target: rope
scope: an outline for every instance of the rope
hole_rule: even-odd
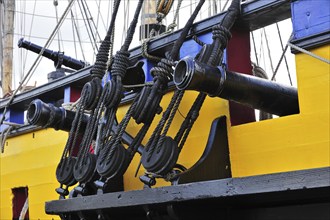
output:
[[[114,58],[114,61],[111,70],[111,75],[114,77],[118,76],[122,78],[124,77],[127,69],[129,65],[129,57],[130,53],[127,51],[123,51],[121,50],[117,52]]]
[[[29,207],[28,196],[25,201],[21,211],[20,213],[19,220],[24,220]]]
[[[204,42],[199,39],[196,35],[193,35],[192,38],[195,42],[201,46],[204,46],[206,44]]]
[[[131,22],[129,29],[128,29],[126,38],[124,44],[122,46],[121,50],[123,51],[127,51],[131,42],[133,38],[138,20],[141,9],[143,4],[143,0],[139,0],[138,5],[137,5],[133,19]]]
[[[78,156],[78,161],[80,165],[86,160],[88,153],[89,148],[96,133],[97,123],[99,121],[104,104],[105,93],[103,89],[99,102],[96,107],[90,116],[87,126],[88,129],[86,129],[84,134],[83,139],[80,145]]]
[[[275,69],[275,71],[272,76],[271,79],[272,81],[276,79],[275,78],[281,63],[282,63],[282,61],[285,56],[285,54],[288,48],[288,44],[287,44],[282,52],[280,59]],[[292,83],[291,84],[292,86]]]
[[[154,67],[150,70],[151,75],[154,77],[154,81],[157,81],[155,80],[159,79],[167,83],[172,77],[173,73],[173,71],[172,67],[175,66],[175,62],[172,62],[174,61],[168,59],[162,58],[160,62]]]
[[[133,111],[134,111],[136,104],[136,102],[134,102],[130,107],[124,118],[121,122],[119,126],[118,125],[118,130],[116,134],[113,136],[112,137],[114,140],[114,144],[110,146],[110,150],[108,156],[107,154],[106,160],[109,161],[112,157],[115,150],[118,146],[121,141],[122,137],[129,122]]]
[[[257,77],[261,78],[266,79],[268,80],[268,76],[264,69],[263,69],[259,66],[256,64],[252,62],[252,74]],[[259,120],[264,120],[273,118],[272,114],[262,111],[259,111]]]
[[[199,112],[205,100],[206,96],[206,94],[204,93],[199,93],[195,101],[182,124],[184,129],[181,130],[181,127],[180,129],[174,140],[178,143],[179,151],[181,151],[184,145],[193,126],[199,115]],[[184,134],[183,136],[182,138],[182,134]]]
[[[195,19],[205,1],[206,0],[200,0],[193,13],[189,19],[188,20],[180,35],[180,36],[174,45],[171,51],[171,56],[172,60],[177,60],[179,51],[188,33],[192,26],[193,22]]]
[[[124,88],[137,88],[146,86],[150,86],[153,85],[153,82],[148,82],[141,84],[127,85],[123,85]]]
[[[101,135],[99,143],[102,148],[101,150],[98,149],[99,154],[98,159],[98,163],[107,160],[107,161],[111,160],[116,149],[119,145],[121,143],[122,137],[128,124],[132,114],[135,109],[136,103],[137,102],[133,102],[123,119],[118,126],[115,134],[112,134],[109,140],[108,136],[115,120],[115,115],[119,104],[123,94],[123,89],[122,80],[126,73],[127,69],[129,65],[129,54],[128,49],[133,37],[136,27],[139,15],[143,4],[143,0],[139,0],[133,19],[130,24],[126,37],[125,41],[120,50],[116,54],[113,60],[113,63],[111,67],[111,71],[112,79],[108,84],[109,94],[106,98],[108,100],[106,104],[106,112],[109,112],[108,119],[105,125],[100,128],[99,132]]]
[[[172,32],[177,25],[176,22],[179,12],[181,5],[183,0],[178,0],[176,11],[174,15],[174,17],[172,23],[168,25],[167,31]]]
[[[237,17],[240,12],[240,0],[234,0],[231,4],[225,16],[218,25],[215,25],[212,29],[212,35],[213,41],[211,45],[213,47],[211,55],[207,62],[208,65],[216,66],[222,59],[223,51],[226,47],[231,36],[229,29],[231,28]],[[200,110],[204,102],[206,97],[206,93],[199,93],[182,124],[174,139],[174,141],[178,143],[179,151],[181,151],[186,141],[193,126],[199,115]],[[205,57],[198,57],[198,60],[201,61],[205,59]]]
[[[55,9],[56,22],[58,22],[58,13],[57,8],[58,4],[58,0],[53,0],[53,4]],[[60,30],[58,33],[58,47],[59,49],[57,50],[61,51],[60,40]]]
[[[161,119],[158,124],[156,128],[148,142],[146,146],[147,154],[148,152],[147,159],[149,161],[155,149],[159,150],[163,142],[169,128],[174,117],[184,93],[183,91],[176,90],[173,95],[171,100],[167,108],[163,114]],[[165,130],[164,131],[161,136],[161,133],[163,129]]]
[[[83,51],[82,41],[81,38],[79,30],[75,21],[75,18],[73,13],[71,10],[71,18],[73,29],[72,27],[73,32],[73,36],[75,36],[74,31],[75,29],[76,31],[76,32],[80,48],[83,59],[84,60],[86,60],[85,55]],[[74,44],[76,49],[75,41],[74,39]],[[75,40],[75,37],[74,38]]]
[[[157,21],[160,22],[164,19],[169,12],[172,6],[173,2],[173,0],[161,0],[157,2],[157,8],[156,12],[157,16]]]
[[[284,49],[283,44],[282,38],[278,23],[276,22],[277,31],[279,36],[281,46],[282,50],[283,53],[285,54],[287,48],[286,46],[286,49]],[[289,68],[288,63],[286,56],[284,56],[284,58],[286,66],[287,71],[290,84],[292,87],[292,81]]]
[[[181,91],[176,90],[175,94],[176,96],[174,106],[173,105],[172,110],[168,119],[166,125],[160,138],[157,144],[157,151],[159,151],[164,141],[171,124],[178,109],[184,94],[184,90],[179,90]]]
[[[80,10],[83,17],[83,21],[85,25],[90,42],[90,43],[92,46],[94,54],[96,54],[97,51],[98,53],[98,50],[94,35],[93,34],[90,24],[88,20],[87,14],[84,6],[83,1],[78,1],[78,5]],[[88,27],[90,28],[87,28]]]
[[[91,72],[92,77],[97,77],[101,79],[104,75],[107,68],[107,64],[109,53],[110,45],[111,45],[113,41],[111,41],[111,36],[113,32],[114,26],[120,3],[120,1],[119,0],[115,0],[114,3],[113,12],[110,23],[109,28],[106,35],[100,46],[98,54],[97,54],[95,63],[90,72]]]
[[[137,123],[144,122],[142,121],[151,123],[156,113],[158,107],[163,95],[163,92],[168,82],[172,77],[173,68],[171,67],[175,65],[174,60],[177,60],[179,51],[192,25],[194,20],[205,1],[206,0],[200,0],[198,4],[193,13],[187,22],[180,35],[179,39],[177,40],[172,48],[171,52],[166,54],[166,59],[164,58],[158,63],[156,67],[152,68],[151,73],[154,77],[154,83],[151,88],[149,87],[144,87],[144,90],[140,91],[147,97],[141,100],[138,104],[139,112],[135,112],[133,116]],[[175,92],[172,98],[170,103],[165,111],[162,116],[161,120],[157,125],[146,145],[145,149],[147,152],[147,160],[150,159],[157,146],[161,145],[165,136],[174,117],[174,115],[178,107],[183,95],[183,92]],[[159,137],[165,125],[170,116],[170,119],[167,124],[162,137],[160,141]],[[150,111],[152,113],[150,116]],[[137,170],[140,168],[138,166]]]
[[[253,32],[251,32],[251,33],[253,44],[254,51],[257,64],[258,66],[259,64],[259,60],[258,59],[256,47],[255,38]]]
[[[145,40],[144,40],[141,45],[141,51],[142,56],[152,61],[159,62],[160,62],[162,58],[157,56],[152,55],[148,53],[148,44],[150,40],[150,38]]]
[[[111,67],[111,75],[114,77],[111,79],[113,87],[112,88],[113,92],[111,92],[111,96],[107,98],[111,100],[108,107],[110,107],[117,108],[121,98],[122,98],[123,89],[122,80],[124,77],[126,73],[126,71],[129,65],[129,58],[128,58],[130,54],[128,51],[129,45],[130,45],[133,38],[138,20],[139,14],[141,10],[143,4],[143,0],[139,0],[133,19],[130,24],[129,29],[128,29],[125,41],[120,50],[116,54],[114,58],[113,63]]]
[[[270,49],[267,35],[264,27],[263,29],[264,35],[265,37],[267,50],[270,63],[272,72],[274,76],[275,71],[274,70],[272,58]]]
[[[84,0],[86,9],[87,9],[88,14],[89,12],[90,19],[89,17],[88,21],[91,21],[92,25],[93,25],[95,30],[95,34],[96,34],[100,42],[101,40],[101,38],[98,31],[97,25],[95,23],[89,8],[87,3],[86,0]],[[92,29],[90,26],[91,32],[91,34],[92,32],[93,34]],[[95,38],[95,43],[96,45],[97,41]],[[98,15],[100,14],[99,12]],[[86,15],[87,17],[87,14]]]
[[[330,60],[327,59],[317,55],[298,46],[293,44],[290,42],[286,43],[292,48],[293,48],[312,57],[328,64],[330,64]]]
[[[11,131],[12,131],[13,127],[14,126],[9,126],[9,127],[1,132],[0,140],[1,142],[1,153],[4,153],[4,149],[7,138]]]
[[[313,53],[295,45],[290,42],[292,40],[293,36],[293,34],[292,33],[287,42],[286,46],[283,51],[277,66],[276,67],[275,71],[272,77],[271,76],[271,80],[274,80],[280,65],[282,61],[289,46],[292,48],[293,48],[314,58],[319,60],[328,64],[330,64],[330,60],[328,60]]]
[[[83,111],[84,107],[83,105],[86,99],[85,92],[86,94],[86,91],[85,86],[82,91],[80,102],[77,105],[77,110],[74,119],[72,123],[72,126],[70,130],[68,139],[65,146],[61,157],[60,162],[61,163],[67,155],[69,153],[70,155],[68,156],[71,156],[72,152],[72,149],[75,144],[77,140],[77,135],[75,135],[79,133],[80,126],[82,119]],[[69,151],[70,151],[71,151],[70,154]]]

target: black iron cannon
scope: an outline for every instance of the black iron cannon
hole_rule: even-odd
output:
[[[27,112],[27,119],[30,125],[38,125],[44,127],[50,127],[59,130],[70,131],[75,115],[75,112],[67,110],[62,107],[57,107],[54,105],[49,103],[45,103],[38,98],[30,103]],[[84,115],[81,123],[82,131],[85,129],[88,121],[88,116]]]
[[[280,84],[275,82],[244,74],[240,74],[235,72],[229,71],[221,67],[214,67],[197,61],[192,58],[188,57],[179,61],[174,72],[174,82],[177,88],[182,90],[184,89],[204,92],[210,95],[219,97],[249,106],[255,109],[257,109],[280,116],[284,116],[299,113],[297,89],[293,87]]]
[[[61,107],[57,107],[50,103],[45,103],[39,99],[34,99],[29,105],[27,112],[27,120],[31,125],[35,125],[40,126],[46,128],[53,128],[56,130],[70,131],[76,112],[68,110]],[[88,123],[89,117],[88,115],[83,115],[81,123],[81,127],[79,131],[80,135],[84,132]],[[133,140],[132,136],[125,132],[123,135],[122,140],[125,144],[131,144]],[[138,153],[139,151],[140,155],[143,149],[143,146],[139,146]],[[117,128],[117,124],[112,127],[113,132],[115,132]]]
[[[88,64],[87,62],[75,59],[69,56],[65,56],[63,52],[57,52],[47,49],[45,49],[42,54],[42,56],[46,57],[51,60],[54,61],[54,65],[56,69],[60,68],[62,64],[63,65],[70,68],[75,70],[79,70],[87,66]],[[41,46],[32,43],[21,38],[18,42],[18,47],[20,48],[24,48],[30,51],[32,51],[38,54],[41,52],[42,48]]]

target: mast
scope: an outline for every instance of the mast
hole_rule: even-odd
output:
[[[13,61],[12,63],[13,55],[13,45],[14,23],[15,0],[0,0],[2,4],[4,4],[4,17],[3,40],[2,49],[3,53],[2,66],[2,73],[1,71],[2,77],[2,94],[4,95],[10,92],[12,84],[12,67]]]
[[[2,76],[2,62],[3,54],[2,39],[2,33],[3,19],[4,15],[3,17],[3,11],[2,7],[3,9],[2,4],[3,4],[2,0],[0,0],[0,73]],[[1,82],[0,84],[1,86]]]
[[[2,67],[3,53],[3,44],[2,46],[3,42],[3,17],[4,19],[3,10],[3,0],[0,0],[0,72],[1,78],[2,80],[3,65]],[[0,82],[0,87],[1,85],[1,80]]]
[[[152,0],[146,0],[145,2],[144,0],[141,16],[140,38],[140,40],[143,40],[149,38],[150,36],[149,37],[150,32],[154,26],[157,22],[156,17],[156,1]]]

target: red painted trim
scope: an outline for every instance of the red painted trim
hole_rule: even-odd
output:
[[[14,188],[12,189],[13,197],[12,204],[13,216],[13,220],[18,220],[20,216],[20,214],[22,210],[26,200],[28,197],[28,188],[26,187],[20,187],[18,188]],[[24,220],[28,220],[29,218],[29,210],[27,210]]]
[[[252,67],[250,57],[250,34],[248,30],[244,30],[236,28],[233,28],[231,32],[232,32],[232,37],[228,44],[226,52],[227,58],[227,66],[229,70],[233,71],[247,74],[252,75]],[[254,109],[230,101],[229,105],[231,125],[237,125],[256,121],[255,120],[255,114]]]
[[[80,97],[81,93],[81,89],[78,89],[74,87],[71,87],[70,90],[70,102],[74,102],[78,100]]]

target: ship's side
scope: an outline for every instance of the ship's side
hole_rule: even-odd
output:
[[[192,167],[201,157],[210,138],[210,132],[213,122],[218,118],[224,116],[228,140],[230,178],[236,178],[323,168],[328,168],[330,164],[329,110],[330,78],[330,69],[329,64],[307,54],[294,50],[295,55],[299,109],[299,113],[261,121],[250,121],[246,118],[242,121],[232,110],[237,107],[232,102],[215,97],[207,97],[199,116],[187,140],[186,145],[181,154],[178,163],[188,168]],[[13,133],[6,139],[1,157],[0,208],[0,219],[13,219],[13,213],[14,189],[24,187],[27,191],[29,219],[59,219],[59,216],[50,216],[45,213],[45,202],[59,199],[55,190],[60,184],[56,181],[55,172],[69,133],[62,131],[56,131],[51,128],[44,129],[26,126],[28,127]],[[296,44],[314,54],[326,60],[330,60],[330,40],[329,31],[330,13],[326,10],[321,10],[319,14],[317,8],[327,8],[329,1],[314,1],[303,0],[290,3],[283,1],[285,7],[291,7],[284,17],[292,13],[294,35]],[[14,120],[16,113],[20,112],[20,122],[27,103],[40,95],[44,101],[57,101],[58,97],[52,100],[53,93],[57,92],[57,96],[67,101],[75,101],[80,91],[81,87],[88,78],[87,70],[82,70],[76,74],[77,78],[61,79],[32,92],[27,96],[19,96],[20,101],[14,102],[11,113],[7,116],[8,120]],[[251,72],[250,53],[250,29],[246,28],[242,30],[238,28],[233,34],[233,40],[236,44],[229,45],[226,56],[228,62],[242,62],[238,65],[230,64],[233,71],[243,72],[247,73]],[[143,184],[138,177],[144,174],[144,169],[140,169],[136,178],[135,173],[140,161],[140,155],[136,155],[124,176],[124,191],[143,190]],[[175,116],[169,135],[174,136],[198,93],[194,91],[187,91],[179,108],[180,113]],[[132,99],[122,103],[117,114],[119,121],[123,118],[129,107]],[[132,122],[128,125],[127,132],[133,136],[138,132],[141,127]],[[59,206],[61,201],[56,201],[54,206],[49,204],[47,212],[57,214],[61,212]],[[132,201],[123,194],[115,194],[116,198],[121,199],[118,206],[122,211],[125,204],[122,198]],[[167,106],[173,92],[169,91],[164,98],[160,106]],[[156,117],[146,136],[150,137],[161,115]],[[187,41],[182,50],[187,50],[181,54],[191,54],[191,42]],[[209,32],[200,33],[200,37],[208,41],[212,40]],[[329,196],[319,201],[315,198],[315,204],[329,203]],[[166,186],[171,187],[169,182],[158,181],[156,187]],[[238,115],[244,115],[248,110],[237,106]],[[132,52],[132,59],[140,59],[137,50]],[[72,212],[68,209],[75,206],[68,203],[68,207],[63,207],[63,212]],[[307,8],[311,8],[308,12],[317,17],[311,20],[306,13]],[[81,204],[88,209],[87,197]],[[159,198],[159,205],[170,202]],[[323,205],[320,205],[321,214],[326,215],[323,209]],[[242,10],[248,11],[253,3]],[[181,195],[184,202],[184,195],[188,198],[190,193]],[[329,170],[325,170],[325,177],[329,175]],[[160,39],[152,44],[161,44]],[[330,189],[328,185],[319,188]],[[96,209],[91,202],[91,210]],[[306,29],[301,29],[301,25],[305,25]],[[142,144],[146,144],[148,138],[146,138]],[[135,204],[128,204],[130,208]],[[208,192],[212,195],[212,189]],[[239,52],[241,57],[237,58]],[[201,49],[195,44],[196,48]],[[305,7],[307,5],[314,7]]]

